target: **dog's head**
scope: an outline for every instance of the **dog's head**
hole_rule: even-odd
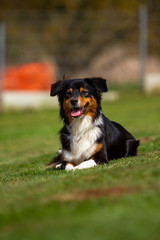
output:
[[[75,79],[65,80],[59,81],[51,85],[51,96],[59,95],[58,96],[58,97],[60,105],[60,112],[61,118],[65,120],[68,124],[72,122],[74,118],[80,118],[84,116],[84,115],[88,115],[93,119],[95,118],[98,113],[98,110],[100,110],[101,96],[102,92],[106,92],[108,90],[106,82],[106,80],[101,78],[87,78],[83,79]]]

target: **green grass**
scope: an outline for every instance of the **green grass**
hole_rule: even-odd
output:
[[[103,102],[103,112],[111,119],[120,123],[130,131],[137,138],[149,137],[149,141],[145,141],[140,145],[137,157],[120,159],[103,166],[98,166],[93,169],[81,170],[74,172],[67,172],[59,170],[46,170],[45,165],[52,157],[60,146],[58,132],[62,124],[59,119],[58,114],[58,109],[50,110],[13,112],[6,112],[0,115],[0,238],[9,240],[12,239],[16,240],[49,239],[59,240],[64,239],[85,239],[89,240],[106,239],[141,239],[159,239],[160,233],[160,118],[160,96],[148,96],[140,95],[137,91],[129,89],[120,92],[120,99],[114,102]]]

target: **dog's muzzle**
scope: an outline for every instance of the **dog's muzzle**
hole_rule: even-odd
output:
[[[78,104],[78,98],[76,97],[72,97],[70,101],[71,105],[74,107],[76,107]]]

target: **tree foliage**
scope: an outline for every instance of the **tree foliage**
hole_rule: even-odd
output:
[[[50,9],[62,10],[79,9],[102,9],[107,8],[128,9],[132,9],[130,10],[136,9],[142,4],[152,8],[159,4],[160,2],[159,0],[153,0],[155,1],[149,0],[99,0],[91,0],[93,1],[87,0],[37,0],[29,0],[25,1],[19,0],[11,0],[5,1],[7,0],[1,0],[1,10],[4,9],[14,9],[18,10],[25,9],[43,9],[41,10]]]

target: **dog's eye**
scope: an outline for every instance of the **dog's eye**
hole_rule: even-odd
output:
[[[82,96],[87,96],[88,95],[88,91],[83,90],[81,93],[82,93]]]
[[[66,92],[66,96],[69,97],[71,97],[72,93],[73,92],[69,90],[69,91]]]

